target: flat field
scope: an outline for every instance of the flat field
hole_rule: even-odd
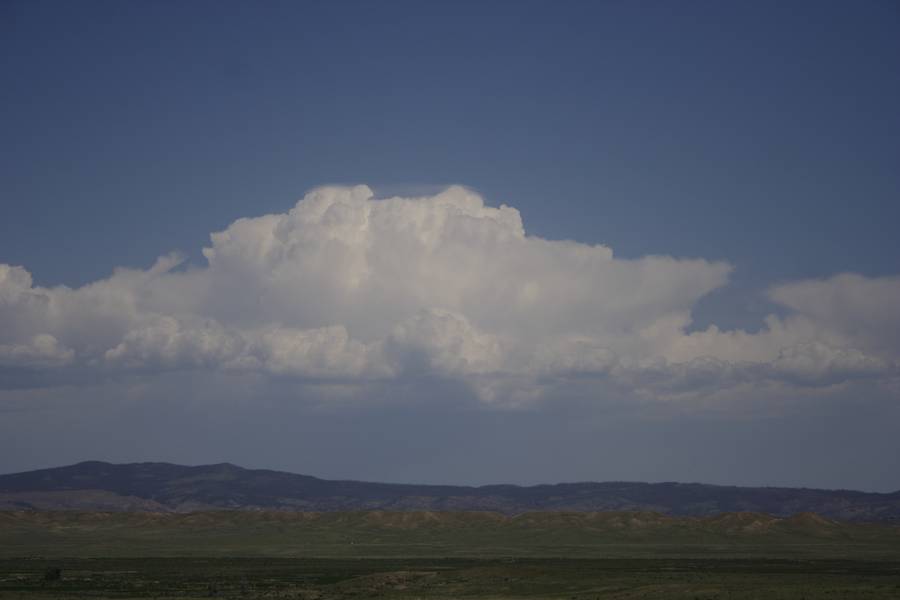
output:
[[[534,513],[513,518],[485,513],[263,513],[229,512],[182,514],[0,512],[0,599],[243,598],[290,598],[310,600],[425,599],[487,599],[518,598],[584,600],[647,598],[670,599],[900,599],[900,530],[896,526],[835,523],[808,514],[787,520],[747,513],[704,518],[678,518],[649,513]]]
[[[589,600],[604,599],[815,599],[900,599],[900,562],[713,559],[381,559],[189,558],[117,559],[0,559],[0,598],[67,599],[180,598],[297,598],[313,600],[499,598]],[[45,581],[48,568],[60,568],[60,580]]]

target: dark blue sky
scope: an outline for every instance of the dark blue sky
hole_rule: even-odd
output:
[[[310,187],[326,183],[365,182],[384,192],[453,182],[473,186],[494,205],[506,202],[520,209],[530,234],[608,244],[622,257],[656,253],[724,259],[737,265],[733,287],[703,303],[717,321],[736,321],[755,304],[746,293],[777,281],[850,270],[873,276],[893,272],[900,256],[900,110],[900,10],[895,2],[265,2],[6,2],[0,7],[0,136],[3,140],[0,167],[0,259],[27,266],[40,284],[80,284],[106,275],[116,265],[145,266],[162,253],[177,248],[197,259],[209,233],[240,217],[285,210]]]

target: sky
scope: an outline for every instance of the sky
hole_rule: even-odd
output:
[[[890,491],[900,490],[900,9],[895,2],[397,2],[60,2],[6,0],[0,11],[0,473],[89,460],[243,464],[333,478],[467,484],[613,480],[802,486]]]

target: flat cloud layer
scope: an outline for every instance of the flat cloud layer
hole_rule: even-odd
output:
[[[205,267],[181,269],[178,255],[163,256],[148,270],[118,269],[110,277],[76,289],[35,287],[25,268],[0,264],[0,366],[9,371],[119,373],[192,369],[263,373],[304,384],[341,383],[364,395],[368,383],[404,383],[421,377],[446,379],[466,385],[480,401],[500,406],[540,402],[574,382],[590,381],[624,386],[646,398],[668,399],[771,384],[793,387],[828,386],[863,377],[896,381],[900,364],[900,277],[867,278],[853,273],[771,288],[769,298],[784,309],[784,316],[769,316],[759,332],[707,330],[689,332],[692,306],[703,296],[727,283],[730,264],[653,255],[635,260],[616,259],[608,247],[527,236],[516,208],[487,206],[475,192],[456,186],[430,197],[376,199],[368,186],[320,188],[309,193],[289,212],[239,220],[212,236]]]

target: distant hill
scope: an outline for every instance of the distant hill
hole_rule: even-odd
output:
[[[225,509],[328,512],[345,511],[488,511],[511,515],[539,511],[597,512],[602,511],[644,511],[679,516],[707,516],[736,512],[753,512],[785,517],[801,513],[814,513],[833,520],[900,522],[900,492],[886,494],[800,488],[742,487],[675,483],[592,482],[529,486],[493,485],[475,487],[463,486],[395,484],[330,480],[278,471],[246,469],[227,463],[195,467],[161,463],[114,464],[92,461],[63,467],[0,475],[0,510],[64,510],[130,512],[189,512]]]

